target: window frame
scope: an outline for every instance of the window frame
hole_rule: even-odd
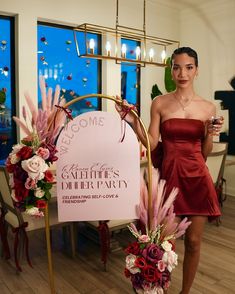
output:
[[[5,19],[9,20],[10,24],[10,34],[9,38],[11,46],[10,47],[10,70],[11,74],[10,83],[11,95],[10,99],[11,103],[11,117],[16,115],[16,111],[18,103],[16,100],[16,52],[15,47],[16,43],[15,38],[16,38],[15,33],[16,32],[15,25],[16,21],[14,16],[2,15],[0,13],[0,19],[4,20]],[[9,151],[11,151],[11,147],[18,141],[18,137],[17,128],[16,124],[12,121],[11,126],[11,140],[12,144]]]
[[[140,117],[141,107],[141,95],[140,93],[141,89],[140,85],[141,79],[141,65],[137,64],[130,63],[126,62],[123,62],[119,65],[123,66],[122,65],[122,63],[125,65],[125,66],[129,66],[131,67],[135,66],[138,71],[138,73],[136,73],[136,82],[139,86],[136,92],[136,105],[138,112],[138,113]],[[122,37],[121,42],[124,40],[135,41],[127,38],[123,38]],[[122,75],[122,67],[121,66],[121,73]],[[141,44],[139,43],[138,45],[140,46]],[[121,83],[122,83],[122,79],[121,78]],[[122,88],[122,84],[121,85],[121,90]],[[128,99],[127,100],[128,102]]]
[[[38,20],[37,23],[37,28],[39,24],[40,25],[48,26],[57,28],[66,29],[73,31],[73,26],[66,25],[57,23],[53,23],[48,21],[44,21]],[[98,70],[97,79],[97,86],[98,92],[97,94],[101,94],[102,92],[102,64],[100,60],[97,60],[97,72]],[[95,34],[97,35],[98,43],[98,47],[97,49],[100,53],[102,50],[102,39],[101,34]],[[102,102],[100,98],[97,98],[97,111],[101,111],[102,109]],[[38,62],[37,64],[37,75],[38,73]],[[96,93],[88,93],[90,94],[94,94]],[[79,56],[76,57],[79,58]],[[37,45],[38,47],[38,42]]]

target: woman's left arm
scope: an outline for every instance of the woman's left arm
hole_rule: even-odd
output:
[[[213,126],[211,120],[207,120],[205,126],[205,135],[204,139],[202,143],[202,154],[206,161],[207,157],[212,150],[213,146]]]
[[[202,154],[206,161],[207,157],[212,150],[213,146],[213,135],[218,136],[219,134],[224,121],[224,117],[220,117],[215,120],[217,122],[213,122],[213,118],[215,118],[216,112],[215,104],[211,103],[210,111],[209,112],[209,118],[205,123],[205,135],[204,139],[202,143]]]

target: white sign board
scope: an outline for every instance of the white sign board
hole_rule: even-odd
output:
[[[60,221],[78,221],[101,220],[130,219],[137,218],[136,213],[136,207],[139,203],[140,187],[140,167],[139,144],[134,132],[127,123],[123,142],[119,142],[122,135],[121,121],[119,116],[115,113],[96,111],[82,114],[69,122],[59,136],[57,144],[58,153],[57,170],[57,189],[58,211]]]

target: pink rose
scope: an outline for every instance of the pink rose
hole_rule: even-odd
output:
[[[35,180],[31,178],[27,178],[26,182],[25,183],[25,188],[28,189],[35,189],[36,187],[36,181]]]
[[[139,242],[143,243],[147,243],[150,242],[150,239],[148,235],[142,235],[138,237]]]
[[[166,269],[166,265],[164,261],[160,260],[159,259],[157,266],[159,271],[162,272]]]
[[[40,156],[41,157],[45,160],[49,158],[50,153],[48,149],[46,148],[41,147],[36,151],[36,155]]]
[[[35,155],[34,156],[26,160],[23,160],[22,163],[22,168],[27,172],[29,177],[33,179],[40,180],[44,178],[44,172],[48,169],[48,165],[45,163],[44,159],[39,156]]]

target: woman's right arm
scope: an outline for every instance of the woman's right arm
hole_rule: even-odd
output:
[[[157,145],[159,139],[160,133],[160,102],[156,99],[155,98],[152,102],[151,107],[150,120],[150,124],[148,130],[148,134],[150,146],[150,149],[153,150]],[[145,134],[138,119],[133,114],[129,113],[128,112],[125,116],[125,111],[123,111],[121,106],[118,104],[116,104],[116,108],[122,118],[124,112],[124,119],[130,124],[140,140],[145,147],[147,147],[147,141],[145,135]],[[132,107],[132,105],[128,104],[125,100],[123,103],[123,107]]]

